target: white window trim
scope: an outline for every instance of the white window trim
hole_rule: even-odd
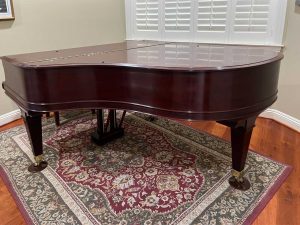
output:
[[[277,1],[277,4],[272,5],[277,11],[272,8],[273,13],[270,13],[271,21],[269,32],[266,43],[253,43],[240,41],[230,41],[228,37],[227,40],[223,41],[218,40],[200,41],[197,37],[196,26],[197,26],[193,21],[191,25],[192,27],[191,29],[193,33],[192,37],[187,37],[178,39],[176,35],[166,35],[160,30],[159,34],[153,35],[149,34],[141,35],[137,35],[134,28],[135,18],[135,4],[136,0],[125,0],[126,29],[126,40],[156,40],[167,41],[190,42],[195,42],[227,44],[236,44],[259,45],[263,45],[282,46],[283,40],[286,13],[287,5],[287,0],[283,0]],[[163,26],[164,21],[161,15],[159,22],[159,29],[164,29]],[[165,0],[160,0],[159,3],[160,10],[162,10],[164,6],[163,1]],[[192,8],[196,11],[198,9],[195,7]],[[198,0],[194,0],[193,5]],[[230,0],[230,5],[233,4]],[[231,35],[229,33],[225,35]],[[195,18],[192,20],[195,21]]]

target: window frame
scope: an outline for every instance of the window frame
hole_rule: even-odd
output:
[[[225,39],[213,37],[213,32],[201,32],[197,31],[197,25],[195,22],[197,19],[197,7],[193,7],[199,0],[191,0],[192,8],[191,34],[186,35],[185,33],[181,32],[164,32],[164,0],[158,0],[159,3],[158,32],[148,31],[138,31],[135,27],[136,22],[135,9],[136,0],[125,0],[126,29],[126,40],[152,40],[167,41],[190,42],[212,43],[227,44],[236,44],[259,45],[263,45],[282,46],[284,32],[287,4],[287,0],[270,0],[271,4],[270,3],[269,16],[268,31],[263,41],[249,41],[250,37],[256,35],[250,35],[246,32],[239,35],[233,31],[233,23],[235,16],[233,12],[234,8],[233,5],[237,0],[229,0],[228,3],[231,14],[230,21],[226,21],[226,30]],[[200,37],[201,33],[205,39]]]

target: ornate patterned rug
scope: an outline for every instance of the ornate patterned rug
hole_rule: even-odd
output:
[[[15,199],[28,224],[111,224],[115,225],[136,224],[250,224],[264,207],[288,175],[291,168],[250,151],[247,162],[246,175],[252,184],[250,189],[244,192],[231,188],[228,183],[231,167],[231,148],[228,142],[198,131],[167,119],[159,118],[151,122],[147,120],[147,116],[135,113],[127,116],[124,123],[126,133],[124,137],[100,147],[92,143],[90,135],[95,130],[96,120],[90,113],[83,115],[71,115],[67,113],[62,116],[63,125],[57,129],[52,120],[44,121],[43,132],[45,155],[49,165],[42,173],[32,174],[27,171],[27,167],[31,163],[32,157],[27,135],[23,125],[0,133],[0,158],[1,174]]]

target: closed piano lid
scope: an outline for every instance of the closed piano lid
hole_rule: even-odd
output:
[[[111,44],[85,47],[61,50],[17,55],[2,57],[2,59],[10,62],[19,67],[31,67],[35,68],[72,66],[93,65],[109,66],[136,67],[156,69],[167,69],[195,71],[202,70],[219,70],[253,66],[279,60],[283,58],[282,47],[266,46],[232,45],[218,44],[183,43],[177,42],[143,41],[124,41],[126,42]]]

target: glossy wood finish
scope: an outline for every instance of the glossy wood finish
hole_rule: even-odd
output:
[[[271,120],[258,118],[254,129],[251,141],[250,147],[259,153],[276,160],[293,166],[293,170],[291,174],[263,211],[254,222],[254,225],[276,225],[280,224],[289,225],[295,225],[299,224],[300,218],[300,213],[296,213],[300,211],[300,163],[299,159],[300,151],[300,134],[280,124]],[[25,225],[25,222],[14,201],[7,189],[2,180],[0,179],[0,208],[0,225],[10,225],[12,224]],[[184,121],[184,123],[197,129],[205,131],[219,137],[230,140],[230,129],[215,122],[203,122],[205,121],[194,122]],[[5,126],[0,127],[0,131],[22,124],[22,119]]]
[[[42,126],[41,122],[42,114],[38,113],[33,114],[29,114],[23,111],[21,111],[23,120],[25,125],[28,136],[30,142],[33,155],[36,160],[36,163],[31,164],[28,168],[29,171],[33,173],[39,172],[46,168],[48,164],[47,163],[47,162],[42,160],[43,151],[42,132]],[[48,117],[48,115],[45,116]]]
[[[108,65],[120,67],[137,67],[141,68],[154,69],[190,71],[216,70],[217,69],[221,70],[253,66],[261,64],[265,64],[265,61],[273,61],[282,57],[281,51],[281,47],[263,46],[232,45],[173,42],[149,41],[127,41],[120,43],[110,44],[52,51],[6,56],[1,58],[19,67],[27,68],[56,67],[70,66],[71,65],[78,66],[89,65],[87,66],[95,65],[104,66]]]
[[[54,112],[54,114],[55,122],[56,126],[60,126],[60,116],[59,112]]]
[[[33,155],[36,156],[38,156],[42,154],[43,153],[42,134],[42,128],[41,119],[42,115],[40,114],[30,115],[23,112],[22,115],[22,116],[31,145],[34,151],[33,150]]]
[[[257,116],[254,116],[249,118],[241,120],[223,121],[219,122],[231,128],[232,162],[232,168],[234,171],[233,175],[237,172],[243,171],[245,166],[246,161],[250,142],[252,133],[255,123]],[[243,177],[243,174],[237,174],[237,177],[232,176],[229,180],[229,183],[234,187],[241,190],[246,190],[250,188],[250,183],[247,179]]]
[[[55,111],[78,108],[102,108],[134,110],[157,115],[184,119],[229,121],[229,124],[236,123],[232,128],[233,168],[238,174],[238,181],[244,165],[252,130],[248,125],[252,120],[251,127],[254,123],[253,118],[273,103],[277,97],[277,90],[280,62],[283,56],[279,48],[273,47],[219,45],[188,43],[177,43],[145,41],[129,41],[122,43],[73,49],[19,55],[2,57],[5,74],[5,81],[3,85],[6,94],[18,104],[23,113],[34,155],[36,156],[43,152],[42,147],[40,125],[35,118],[40,117],[43,112]],[[116,127],[114,110],[110,111],[110,131]],[[97,132],[92,138],[100,144],[104,141]],[[112,136],[116,137],[124,133],[120,127],[120,131]]]
[[[220,45],[188,43],[171,43],[147,41],[130,41],[122,43],[74,49],[2,57],[6,77],[3,86],[7,95],[26,111],[46,112],[77,108],[111,108],[135,110],[153,114],[177,118],[190,119],[219,120],[245,118],[253,115],[271,105],[277,99],[277,87],[280,62],[282,55],[280,48],[272,47]]]

